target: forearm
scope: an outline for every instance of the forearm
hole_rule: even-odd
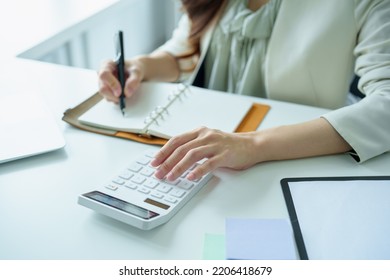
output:
[[[194,180],[219,167],[226,167],[234,169],[244,169],[261,162],[288,159],[292,159],[347,152],[352,149],[349,145],[336,131],[327,120],[322,118],[300,124],[283,126],[247,133],[228,133],[213,129],[202,127],[172,138],[168,142],[159,152],[151,164],[159,169],[155,174],[158,179],[166,178],[173,181],[197,161],[207,158],[205,162],[190,172],[187,177],[190,180]]]
[[[142,80],[154,80],[168,82],[176,81],[180,74],[176,59],[171,55],[165,52],[155,52],[148,55],[137,56],[132,60],[137,62],[143,69],[144,76]]]
[[[342,153],[352,150],[350,146],[325,119],[320,118],[315,120],[299,124],[277,127],[258,132],[254,139],[258,157],[257,162],[291,159]]]

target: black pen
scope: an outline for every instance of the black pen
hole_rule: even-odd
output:
[[[119,102],[120,108],[121,111],[123,116],[125,116],[125,112],[124,110],[126,106],[125,103],[125,96],[124,92],[125,82],[125,61],[124,57],[123,38],[123,33],[122,31],[118,31],[115,37],[116,55],[115,64],[116,62],[117,67],[118,77],[121,87],[121,93]]]

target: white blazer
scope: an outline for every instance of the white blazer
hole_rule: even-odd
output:
[[[390,0],[286,0],[281,3],[269,43],[265,64],[265,85],[268,98],[333,109],[337,109],[323,116],[354,149],[361,162],[390,150]],[[188,53],[190,48],[187,40],[191,23],[185,14],[181,20],[171,39],[158,49],[176,55]],[[351,80],[355,73],[360,77],[359,88],[367,97],[353,105],[344,107]],[[207,51],[216,21],[211,24],[201,41],[201,55],[197,67],[185,77],[189,83],[193,81]]]

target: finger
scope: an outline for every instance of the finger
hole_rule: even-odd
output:
[[[193,166],[199,161],[203,159],[208,157],[208,156],[212,151],[213,147],[212,147],[208,145],[206,146],[201,146],[191,149],[186,153],[184,157],[176,163],[172,162],[173,166],[172,168],[166,176],[166,177],[169,181],[173,181],[180,177],[183,173],[190,169]],[[171,162],[167,161],[167,165],[171,164]],[[197,176],[197,173],[195,173],[195,176]]]
[[[193,140],[198,137],[198,130],[194,130],[171,138],[159,151],[155,156],[151,163],[152,167],[156,167],[158,166],[168,159],[177,148]]]
[[[106,62],[98,74],[99,78],[99,82],[100,90],[104,90],[104,93],[113,95],[117,97],[119,97],[121,93],[121,86],[117,78],[116,77],[116,67],[114,62],[110,61]]]
[[[202,158],[201,154],[197,155],[194,155],[192,150],[196,149],[203,146],[200,139],[194,139],[184,144],[178,148],[161,163],[155,173],[155,176],[160,179],[166,178],[172,181],[178,177],[194,164],[194,163]],[[188,153],[190,153],[189,158]]]
[[[103,95],[105,97],[111,96],[115,96],[115,95],[114,91],[116,90],[115,87],[115,80],[111,80],[111,79],[103,76],[106,76],[102,74],[100,77],[104,77],[105,80],[101,80],[101,78],[99,78],[99,93]]]
[[[143,77],[139,68],[135,66],[131,66],[129,70],[129,76],[127,80],[126,79],[125,89],[125,93],[126,97],[130,97],[131,96],[136,92],[140,85],[142,81]]]
[[[197,167],[190,171],[186,177],[187,179],[191,181],[195,181],[201,178],[208,173],[213,171],[219,167],[221,166],[221,161],[220,157],[216,156],[207,160],[203,163],[198,165]]]
[[[119,98],[113,95],[110,89],[104,86],[99,90],[99,93],[107,100],[111,102],[118,103],[119,103]]]
[[[211,157],[218,152],[219,146],[214,144],[210,144],[206,138],[199,136],[196,138],[186,143],[179,147],[166,159],[162,163],[159,167],[156,173],[156,177],[161,179],[165,177],[171,181],[175,180],[191,167],[197,162],[205,158]]]
[[[181,161],[186,154],[189,149],[188,145],[184,144],[184,145],[177,149],[170,155],[160,164],[159,163],[158,168],[154,174],[157,178],[162,179],[166,177],[168,173],[170,173],[173,168]],[[170,176],[169,180],[174,180],[172,176],[176,176],[177,173],[182,173],[186,170],[177,170],[174,174],[174,175],[170,174]]]

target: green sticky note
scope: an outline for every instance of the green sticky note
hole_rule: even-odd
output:
[[[222,234],[212,234],[206,233],[204,238],[203,257],[201,257],[205,260],[224,260],[226,259],[225,246],[225,236]]]

